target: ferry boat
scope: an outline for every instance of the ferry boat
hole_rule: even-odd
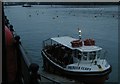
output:
[[[48,39],[43,41],[43,48],[41,52],[43,59],[43,66],[46,71],[48,71],[52,68],[54,71],[58,71],[60,73],[73,78],[80,81],[85,83],[86,84],[88,83],[93,84],[102,84],[107,80],[109,75],[112,70],[112,68],[111,66],[104,57],[103,49],[95,44],[95,40],[93,39],[81,39],[81,35],[80,33],[80,38],[78,39],[68,36],[55,37],[51,38]],[[80,31],[81,33],[81,30]]]

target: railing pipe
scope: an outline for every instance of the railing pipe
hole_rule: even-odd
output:
[[[30,62],[28,58],[26,55],[25,51],[24,51],[23,47],[21,46],[22,44],[20,44],[20,49],[22,54],[22,57],[25,62],[25,65],[28,65],[26,66],[29,69],[30,72],[29,72],[29,76],[30,76],[29,82],[30,81],[30,84],[32,84],[32,83],[35,84],[35,80],[36,80],[36,83],[38,83],[38,80],[40,80],[41,77],[42,77],[54,83],[54,84],[60,84],[60,82],[59,81],[56,81],[48,77],[45,76],[45,75],[43,75],[38,72],[39,66],[36,64],[35,63],[30,63]],[[34,71],[36,71],[35,73]],[[33,78],[34,80],[32,80]],[[35,78],[35,79],[34,78]],[[32,82],[31,81],[32,81]],[[33,82],[34,82],[34,83]]]

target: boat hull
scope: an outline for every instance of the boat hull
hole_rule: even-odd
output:
[[[42,50],[41,55],[42,53],[43,60],[43,64],[44,68],[46,71],[50,71],[55,73],[56,72],[60,73],[60,74],[69,78],[75,79],[75,80],[83,82],[86,84],[104,84],[105,80],[108,79],[108,76],[112,69],[111,68],[111,67],[108,69],[104,71],[100,72],[78,72],[70,71],[59,65],[58,63],[54,62],[54,60],[51,60],[44,50]]]

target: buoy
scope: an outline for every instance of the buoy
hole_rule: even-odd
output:
[[[114,15],[113,16],[114,18]]]
[[[31,17],[31,15],[28,16]]]
[[[55,17],[52,18],[55,19]]]

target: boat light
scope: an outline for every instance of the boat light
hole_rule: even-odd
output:
[[[78,27],[79,37],[80,40],[81,38],[82,34],[81,36],[81,31]]]
[[[79,30],[79,33],[81,33],[81,30]]]

